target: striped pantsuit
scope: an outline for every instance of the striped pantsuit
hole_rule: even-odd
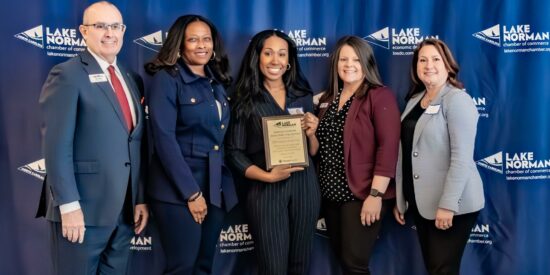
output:
[[[247,201],[247,208],[250,225],[255,244],[255,250],[258,260],[258,274],[307,274],[309,267],[310,250],[314,235],[320,206],[320,193],[314,169],[310,166],[303,171],[293,173],[289,179],[275,183],[256,182],[249,190]]]

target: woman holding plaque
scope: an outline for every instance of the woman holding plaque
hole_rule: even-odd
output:
[[[221,38],[214,25],[204,17],[196,15],[186,15],[178,18],[170,28],[167,38],[155,59],[145,65],[147,73],[153,75],[151,84],[146,95],[148,103],[152,144],[150,175],[151,179],[147,187],[151,207],[159,229],[159,234],[166,260],[165,274],[211,274],[216,245],[226,214],[237,202],[237,197],[229,169],[224,165],[223,144],[230,114],[225,88],[231,81],[227,56],[223,48]]]
[[[397,187],[397,202],[393,214],[400,224],[405,224],[404,214],[406,210],[413,215],[425,265],[429,274],[459,274],[461,259],[472,228],[480,211],[484,206],[484,195],[482,182],[473,158],[478,117],[478,113],[471,97],[466,93],[457,77],[459,67],[447,45],[439,39],[426,39],[420,43],[414,52],[411,73],[413,86],[407,97],[408,102],[402,116],[401,133],[401,147],[397,169],[396,183]]]
[[[308,82],[300,70],[295,43],[285,34],[276,30],[265,30],[255,35],[250,42],[242,62],[235,87],[233,113],[226,146],[229,164],[244,177],[249,189],[247,197],[247,209],[257,257],[259,274],[306,274],[309,266],[310,251],[320,204],[320,197],[316,174],[312,165],[299,167],[288,165],[277,165],[269,171],[266,166],[266,153],[264,149],[262,118],[267,117],[296,114],[304,114],[301,123],[307,137],[309,152],[317,151],[318,144],[315,133],[319,120],[312,114],[313,108],[312,93]]]
[[[395,187],[391,179],[395,177],[395,170],[398,152],[400,128],[399,111],[395,97],[390,89],[382,85],[372,49],[365,40],[354,36],[345,36],[339,40],[332,55],[328,89],[320,98],[318,107],[320,121],[317,135],[320,144],[319,153],[320,157],[319,170],[321,191],[323,200],[323,210],[332,248],[340,261],[344,274],[370,274],[369,259],[380,230],[382,217],[392,209],[395,196]]]

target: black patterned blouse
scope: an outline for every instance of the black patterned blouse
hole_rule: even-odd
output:
[[[321,188],[322,197],[330,201],[337,202],[346,202],[356,200],[356,199],[349,187],[345,173],[344,158],[344,141],[343,134],[345,122],[350,107],[355,95],[348,99],[340,111],[338,111],[338,103],[340,99],[341,92],[339,92],[335,100],[333,101],[320,122],[316,133],[320,143],[320,161],[319,180]]]

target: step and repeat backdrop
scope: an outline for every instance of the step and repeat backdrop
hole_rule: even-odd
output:
[[[550,111],[550,2],[541,0],[412,1],[400,0],[295,1],[287,0],[231,0],[221,1],[122,0],[113,2],[122,12],[127,29],[120,58],[147,81],[143,68],[144,63],[151,59],[162,44],[169,27],[178,16],[190,13],[203,15],[212,20],[221,32],[235,76],[249,39],[263,29],[279,29],[288,34],[298,45],[301,64],[314,89],[321,92],[327,83],[329,56],[338,37],[351,34],[363,37],[372,45],[385,83],[395,91],[402,108],[409,85],[409,71],[413,51],[417,43],[428,37],[436,37],[447,42],[461,66],[460,76],[480,113],[475,158],[484,182],[486,205],[472,230],[462,262],[463,274],[550,274],[549,252],[550,238]],[[37,98],[50,67],[84,50],[86,45],[78,30],[83,11],[92,1],[76,0],[24,0],[20,1],[3,1],[0,13],[0,204],[0,274],[49,274],[50,260],[48,222],[34,217],[43,178],[46,172],[40,146],[40,115]],[[410,220],[402,227],[387,215],[371,264],[373,274],[425,274],[414,227]],[[220,236],[213,274],[255,274],[254,245],[242,207],[237,207],[230,215]],[[131,242],[132,258],[129,274],[160,274],[164,263],[163,254],[153,221],[144,234],[134,237]],[[310,274],[340,274],[329,248],[324,221],[319,220]]]

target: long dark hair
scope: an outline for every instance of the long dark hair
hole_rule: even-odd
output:
[[[229,71],[229,61],[226,53],[224,49],[221,37],[215,26],[209,20],[202,16],[198,15],[185,15],[178,18],[169,29],[167,38],[155,59],[145,65],[146,72],[152,75],[165,68],[171,73],[175,74],[175,67],[180,55],[183,51],[185,46],[184,42],[186,30],[189,24],[198,21],[203,22],[209,26],[213,40],[213,44],[214,58],[210,60],[207,64],[213,72],[218,80],[226,86],[230,84],[232,80]]]
[[[312,93],[309,83],[302,72],[298,60],[297,49],[294,41],[281,31],[275,30],[265,30],[256,34],[251,40],[244,55],[239,72],[233,94],[236,102],[233,108],[237,118],[247,118],[252,112],[255,103],[263,100],[262,94],[266,89],[263,87],[264,77],[259,68],[260,55],[266,40],[273,36],[279,37],[287,42],[289,51],[288,54],[290,69],[285,72],[283,76],[283,81],[286,88],[291,88],[295,96],[302,96],[308,93]]]
[[[448,72],[448,77],[447,82],[457,88],[461,89],[465,86],[458,79],[459,66],[447,45],[441,40],[433,38],[429,38],[422,41],[418,45],[414,51],[411,70],[410,74],[412,82],[412,86],[409,92],[406,97],[406,100],[408,100],[418,93],[420,93],[426,89],[424,84],[418,76],[417,71],[417,65],[419,57],[419,53],[422,48],[429,45],[434,46],[441,56],[446,68]]]
[[[327,90],[319,100],[323,102],[334,98],[339,89],[343,87],[343,83],[338,74],[338,68],[339,56],[342,48],[346,45],[351,46],[359,58],[362,70],[365,75],[362,84],[355,93],[355,96],[359,98],[365,96],[369,89],[383,86],[377,65],[372,48],[364,39],[356,36],[345,36],[339,39],[331,56],[329,79]]]

